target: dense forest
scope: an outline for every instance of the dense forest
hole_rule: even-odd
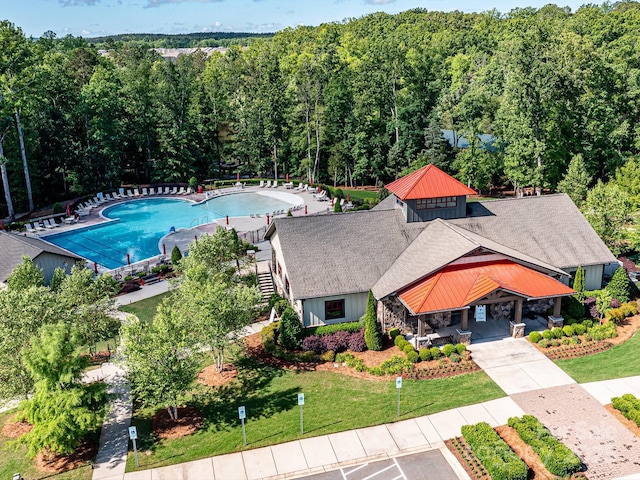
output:
[[[587,5],[574,12],[554,5],[500,12],[471,13],[412,10],[394,15],[379,13],[343,22],[288,29],[208,57],[204,53],[182,56],[175,61],[162,60],[144,41],[113,41],[106,56],[86,39],[69,36],[59,39],[49,32],[36,39],[26,38],[20,28],[8,21],[0,23],[0,152],[2,172],[17,212],[36,206],[122,184],[217,178],[225,174],[296,177],[325,183],[356,186],[390,180],[431,161],[480,191],[503,185],[518,193],[562,190],[570,193],[578,205],[587,198],[587,187],[601,188],[601,201],[612,205],[611,195],[624,195],[621,205],[637,208],[639,199],[640,101],[640,3],[623,2],[599,6]],[[451,148],[442,135],[442,129],[453,130],[470,142],[466,149]],[[496,139],[489,149],[478,138],[485,133]],[[7,215],[7,200],[0,207],[0,217]]]

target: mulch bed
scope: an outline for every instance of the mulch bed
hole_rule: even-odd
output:
[[[158,438],[167,439],[171,439],[180,438],[194,433],[202,426],[203,420],[202,414],[196,407],[179,407],[177,410],[178,416],[178,420],[172,420],[169,415],[168,411],[165,409],[158,410],[152,419],[152,429],[154,433]]]
[[[9,439],[17,439],[32,430],[33,426],[27,422],[15,422],[15,414],[11,418],[6,421],[0,433],[5,437]]]
[[[36,467],[42,471],[50,473],[58,473],[74,469],[89,463],[96,457],[98,450],[98,444],[93,440],[86,439],[82,441],[79,447],[70,455],[58,455],[45,451],[40,452],[36,457],[34,461]]]
[[[448,449],[449,449],[472,480],[491,480],[490,476],[481,462],[477,458],[464,439],[464,437],[458,437],[444,441]]]
[[[249,335],[243,339],[247,353],[265,364],[285,369],[300,371],[330,371],[356,378],[377,381],[388,381],[389,376],[379,376],[364,372],[358,372],[354,369],[336,362],[293,362],[275,357],[265,352],[261,342],[260,333]],[[456,364],[449,361],[445,356],[438,360],[433,360],[414,364],[414,370],[404,375],[408,379],[421,379],[444,378],[480,370],[477,364],[467,356],[467,358]],[[389,359],[395,355],[405,358],[405,354],[393,344],[392,340],[386,339],[382,351],[349,352],[355,357],[360,358],[366,367],[374,367]]]
[[[215,365],[209,365],[199,372],[197,379],[198,383],[211,387],[221,386],[231,381],[237,377],[239,371],[231,364],[225,363],[223,366],[222,372],[218,372]]]
[[[613,407],[612,404],[608,404],[604,407],[610,413],[621,423],[636,436],[640,437],[640,429],[633,420],[628,419],[618,410]]]

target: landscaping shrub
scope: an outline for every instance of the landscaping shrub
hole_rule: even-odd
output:
[[[404,372],[413,368],[413,364],[406,359],[401,357],[396,354],[389,359],[382,362],[378,368],[382,372],[381,375],[387,375],[400,374]]]
[[[302,349],[306,351],[312,351],[317,354],[321,354],[324,350],[325,352],[324,343],[320,336],[315,335],[311,335],[304,338],[302,342]]]
[[[394,338],[394,345],[400,349],[402,349],[403,345],[408,343],[408,342],[404,336],[400,335],[399,335]]]
[[[610,307],[612,308],[616,308],[620,307],[621,303],[621,302],[614,298],[613,297],[610,303]]]
[[[123,284],[120,293],[130,293],[134,291],[140,290],[140,285],[136,282],[129,279],[130,280]]]
[[[348,341],[348,349],[354,352],[364,352],[367,348],[364,336],[364,329],[362,327],[360,331],[349,334]]]
[[[590,319],[585,319],[587,320],[583,320],[582,325],[584,325],[587,329],[592,327],[593,325],[593,321]]]
[[[406,354],[408,354],[415,351],[414,347],[409,343],[407,341],[407,344],[403,346],[402,351]]]
[[[59,214],[65,212],[65,208],[63,207],[61,203],[57,202],[53,205],[52,212],[54,214]]]
[[[585,273],[584,269],[580,266],[578,266],[575,275],[573,288],[577,292],[575,297],[569,297],[569,301],[571,306],[571,302],[570,300],[575,298],[580,305],[582,309],[582,313],[574,316],[579,317],[584,316],[584,307],[582,304],[585,299]]]
[[[564,345],[569,345],[570,343],[570,339],[567,337],[563,337],[561,340],[561,344]]]
[[[592,339],[598,341],[602,340],[616,337],[617,335],[616,325],[612,321],[601,325],[597,324],[587,330]]]
[[[634,421],[636,425],[640,427],[640,401],[634,395],[630,394],[625,394],[620,397],[616,397],[612,398],[612,404],[614,408],[618,410],[628,419]]]
[[[542,338],[544,339],[539,340],[537,343],[541,348],[547,348],[549,345],[549,340]]]
[[[574,329],[574,333],[577,335],[583,335],[586,331],[586,327],[585,325],[580,323],[575,323],[577,324],[572,325]]]
[[[570,342],[571,344],[575,345],[580,344],[582,343],[580,338],[576,335],[575,335],[571,337]]]
[[[570,337],[574,335],[575,331],[574,327],[570,325],[565,325],[562,329],[564,335],[568,337]]]
[[[268,303],[269,308],[273,308],[276,304],[282,300],[284,300],[284,298],[276,292],[273,292],[269,298]]]
[[[636,301],[631,301],[626,303],[622,304],[620,308],[622,308],[626,317],[631,316],[638,314],[638,305]]]
[[[551,331],[553,335],[553,337],[557,339],[561,339],[563,336],[563,332],[562,328],[558,327],[554,327]]]
[[[636,302],[628,302],[613,308],[612,308],[607,311],[605,315],[605,319],[614,323],[617,325],[621,324],[626,317],[634,315],[638,313],[637,304]]]
[[[331,334],[340,331],[345,331],[351,333],[360,331],[362,329],[362,325],[358,322],[347,322],[343,323],[339,323],[328,325],[324,325],[307,329],[310,334],[314,334],[320,336]]]
[[[421,348],[419,352],[420,359],[423,361],[428,361],[432,359],[430,351],[428,348]]]
[[[320,360],[324,361],[325,362],[333,362],[335,359],[336,355],[334,351],[330,350],[325,352],[320,355]]]
[[[411,350],[413,351],[407,353],[407,360],[412,363],[417,363],[420,359],[418,352],[414,351],[416,350]]]
[[[301,348],[302,344],[302,325],[296,312],[291,307],[287,307],[282,314],[280,322],[280,338],[279,340],[281,345],[288,350],[295,350]]]
[[[456,345],[456,350],[459,355],[462,355],[467,349],[465,344],[459,343],[457,344]]]
[[[551,435],[550,431],[536,418],[530,415],[525,415],[521,418],[513,417],[508,419],[508,425],[516,430],[521,439],[530,446],[536,452],[547,469],[554,475],[565,477],[582,470],[582,464],[580,460],[568,447]]]
[[[399,335],[400,335],[400,329],[398,328],[390,328],[388,332],[389,337],[393,340]]]
[[[624,268],[619,267],[614,273],[606,288],[612,298],[617,299],[621,303],[627,302],[629,299],[630,290],[629,279]]]
[[[382,351],[383,341],[379,323],[377,319],[375,299],[371,290],[369,290],[366,314],[365,341],[368,349],[375,351]]]
[[[278,335],[279,331],[279,322],[273,322],[273,323],[262,328],[261,333],[261,339],[264,349],[268,353],[272,354],[275,350]]]
[[[530,342],[537,344],[542,338],[542,336],[540,332],[536,331],[532,331],[529,335],[528,337]]]
[[[345,331],[337,331],[337,332],[330,334],[322,336],[321,338],[324,344],[324,351],[332,350],[337,352],[341,352],[347,349],[349,344],[349,340],[350,334]]]
[[[548,340],[550,340],[555,337],[551,331],[552,330],[545,329],[544,331],[543,329],[541,336],[542,334],[543,339]]]
[[[431,357],[434,359],[438,359],[441,355],[442,352],[441,351],[439,348],[434,346],[429,349],[431,354]]]
[[[449,354],[449,358],[452,363],[458,363],[460,362],[462,358],[459,354],[454,352],[450,356]]]
[[[584,306],[585,304],[585,309],[589,316],[593,319],[599,319],[600,317],[600,313],[597,308],[596,301],[597,303],[597,298],[595,297],[588,297],[585,299]]]
[[[449,344],[445,344],[442,348],[442,352],[444,356],[448,357],[452,354],[456,352],[455,346],[453,344],[447,343]]]
[[[461,429],[464,439],[484,466],[493,480],[526,480],[528,471],[526,464],[510,448],[499,436],[491,426],[484,421],[474,425],[464,425]]]
[[[180,261],[182,258],[182,254],[178,246],[179,245],[174,245],[174,246],[171,253],[171,261],[172,265],[178,265]]]

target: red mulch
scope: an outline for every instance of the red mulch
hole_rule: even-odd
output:
[[[177,409],[178,415],[178,420],[172,420],[169,415],[168,411],[164,409],[159,410],[152,418],[152,429],[154,433],[158,438],[167,439],[171,439],[180,438],[195,433],[201,426],[203,422],[203,417],[200,411],[194,407],[180,407]]]
[[[70,455],[58,455],[45,451],[40,452],[36,457],[34,461],[36,467],[42,471],[52,473],[58,473],[74,469],[86,464],[93,460],[97,454],[98,450],[98,444],[92,440],[83,440],[78,448]]]
[[[628,419],[618,410],[613,407],[612,404],[606,404],[605,409],[610,413],[628,429],[636,436],[640,437],[640,429],[633,420]]]
[[[32,425],[27,422],[15,422],[15,414],[11,419],[6,421],[1,431],[2,436],[11,439],[16,439],[29,432],[33,427]]]
[[[197,382],[211,387],[216,387],[221,386],[231,381],[237,377],[238,372],[235,366],[227,363],[223,365],[223,369],[222,372],[218,372],[215,365],[209,365],[199,372],[197,378]]]

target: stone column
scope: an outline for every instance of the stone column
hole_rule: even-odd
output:
[[[554,303],[553,316],[557,318],[560,317],[561,311],[561,297],[557,297],[554,299]]]
[[[461,312],[461,329],[465,332],[468,328],[468,317],[469,309],[463,309]]]

